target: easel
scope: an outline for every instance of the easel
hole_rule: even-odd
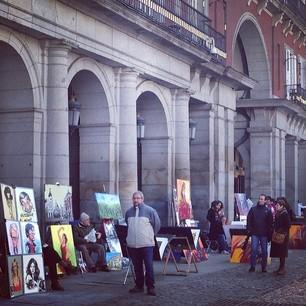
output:
[[[171,237],[169,240],[167,245],[168,253],[165,260],[163,270],[163,274],[166,275],[166,269],[170,258],[173,260],[176,270],[179,273],[186,273],[184,274],[177,274],[180,275],[187,276],[187,274],[191,272],[194,273],[198,273],[198,271],[195,259],[187,237]],[[187,257],[185,253],[184,252],[184,256],[188,265],[186,270],[180,269],[177,261],[174,255],[171,243],[175,241],[182,241],[186,242],[187,250],[190,251],[190,256]],[[190,270],[192,265],[194,265],[194,270]]]

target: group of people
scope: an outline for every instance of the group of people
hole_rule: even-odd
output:
[[[272,204],[271,198],[261,193],[257,205],[253,206],[250,210],[247,217],[247,226],[248,234],[251,238],[251,264],[249,272],[254,272],[255,270],[257,255],[258,255],[259,245],[261,250],[261,262],[262,272],[267,272],[268,241],[269,243],[271,240],[271,247],[270,256],[273,258],[279,258],[279,268],[274,272],[278,275],[285,275],[285,261],[288,254],[289,232],[292,215],[292,211],[285,197],[278,197],[275,203],[274,214],[271,208]]]

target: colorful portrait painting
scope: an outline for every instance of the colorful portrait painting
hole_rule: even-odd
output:
[[[15,196],[14,189],[10,186],[2,184],[0,185],[1,191],[1,195],[3,206],[4,214],[4,218],[7,220],[17,220],[16,204],[15,200]]]
[[[27,255],[28,254],[41,254],[42,252],[42,247],[40,233],[39,228],[37,223],[33,222],[20,222],[21,231],[22,241],[23,254]]]
[[[177,179],[177,191],[178,205],[178,209],[179,217],[180,221],[193,218],[192,211],[192,209],[190,197],[190,181]]]
[[[43,260],[42,255],[24,255],[23,258],[23,271],[24,289],[24,293],[26,294],[35,293],[43,291],[46,291],[46,286],[44,268]]]
[[[16,204],[18,220],[23,222],[24,221],[37,222],[37,214],[36,210],[34,193],[33,189],[20,187],[16,187],[15,192],[16,200]]]
[[[56,185],[52,185],[46,184],[44,192],[45,208],[45,221],[52,223],[65,221],[67,223],[73,220],[73,214],[72,191],[72,186]]]
[[[247,236],[245,235],[233,235],[231,241],[231,257],[230,262],[233,263],[250,263],[251,249],[251,239],[247,240],[246,241]]]
[[[120,203],[119,196],[114,194],[99,193],[95,193],[96,200],[98,205],[98,209],[100,218],[105,219],[119,219],[123,217]]]
[[[6,221],[6,227],[8,246],[10,255],[21,255],[22,253],[22,239],[20,231],[20,223],[16,221]]]
[[[292,249],[306,249],[306,229],[305,225],[291,225],[289,232],[289,248]]]
[[[23,294],[23,279],[22,260],[22,256],[9,256],[7,257],[8,263],[8,269],[9,283],[9,287],[10,297],[15,297],[19,296]]]
[[[62,259],[64,261],[68,264],[70,264],[73,266],[77,266],[73,237],[71,225],[52,225],[51,228],[51,234],[53,246],[54,249],[59,255]],[[57,272],[61,274],[61,273],[65,273],[64,272],[58,265],[57,270]]]

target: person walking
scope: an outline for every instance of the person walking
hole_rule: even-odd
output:
[[[252,207],[249,212],[247,216],[247,229],[248,233],[251,237],[251,264],[249,272],[255,272],[256,260],[258,252],[258,245],[260,244],[261,249],[262,261],[261,259],[262,272],[267,272],[266,268],[267,264],[268,242],[272,234],[273,228],[273,216],[271,211],[265,204],[265,195],[261,194],[258,201],[257,205]]]
[[[158,232],[160,228],[160,220],[156,210],[144,203],[144,194],[140,191],[135,191],[132,197],[133,203],[133,207],[132,207],[126,211],[125,218],[128,228],[127,236],[126,240],[130,257],[131,257],[135,272],[136,279],[135,282],[135,287],[129,290],[130,293],[139,293],[144,292],[144,280],[147,288],[147,294],[152,296],[156,295],[154,284],[153,257],[153,251],[155,244],[155,239],[154,237]],[[143,262],[145,266],[145,279],[144,279]]]
[[[285,275],[285,258],[288,257],[289,230],[290,228],[290,217],[288,212],[286,208],[286,204],[283,199],[279,199],[276,204],[276,212],[274,226],[274,231],[272,236],[271,247],[271,257],[275,258],[279,258],[279,267],[274,273],[278,275]]]

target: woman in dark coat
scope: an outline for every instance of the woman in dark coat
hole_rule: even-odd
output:
[[[285,273],[285,258],[288,257],[288,246],[289,238],[290,218],[288,212],[286,208],[286,204],[284,200],[281,199],[277,201],[276,206],[276,213],[274,225],[274,231],[278,233],[285,234],[285,239],[283,243],[274,243],[272,238],[271,247],[271,252],[270,256],[275,258],[279,258],[280,262],[279,268],[274,272],[279,275],[284,275]]]

